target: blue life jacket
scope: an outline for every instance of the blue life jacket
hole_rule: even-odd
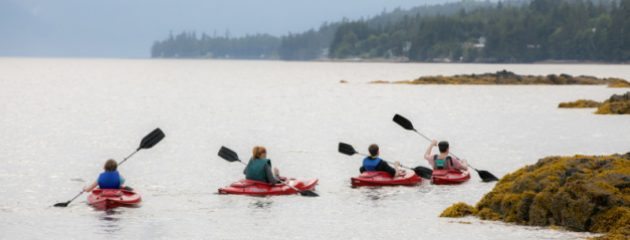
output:
[[[98,182],[99,188],[102,189],[118,189],[120,188],[122,184],[120,175],[118,171],[105,171],[99,175]]]
[[[366,157],[363,161],[363,167],[364,167],[366,171],[375,171],[378,165],[381,163],[382,159],[381,159],[377,157],[376,158]]]

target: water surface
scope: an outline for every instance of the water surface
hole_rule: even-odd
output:
[[[569,73],[630,79],[630,65],[518,65],[350,63],[243,61],[23,59],[0,59],[0,165],[0,239],[150,239],[378,239],[571,239],[590,236],[585,234],[483,221],[472,218],[446,219],[437,217],[443,209],[455,202],[475,203],[494,185],[480,182],[476,176],[462,186],[433,186],[425,182],[417,187],[351,189],[349,178],[357,174],[361,159],[336,153],[338,141],[349,142],[362,152],[371,143],[380,143],[383,158],[414,166],[427,164],[420,159],[428,142],[392,123],[392,115],[399,113],[411,119],[418,130],[433,138],[450,140],[453,151],[477,167],[501,176],[548,155],[605,154],[630,151],[630,118],[626,116],[604,116],[592,114],[592,110],[562,110],[555,108],[559,102],[586,98],[601,100],[625,90],[594,86],[449,86],[371,85],[366,83],[373,80],[403,80],[425,75],[444,75],[492,72],[505,69],[521,74]],[[242,165],[221,160],[216,154],[221,145],[229,146],[246,159],[253,145],[265,145],[273,162],[285,176],[320,179],[319,199],[294,196],[266,198],[216,195],[216,189],[242,177]],[[141,138],[156,127],[161,127],[168,136],[153,149],[141,151],[120,168],[122,173],[143,198],[142,207],[103,212],[91,210],[83,196],[66,208],[52,208],[54,203],[68,200],[97,176],[106,158],[122,159],[136,148]],[[341,79],[348,80],[350,84],[338,84]]]

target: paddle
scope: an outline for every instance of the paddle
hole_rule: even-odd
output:
[[[415,129],[410,121],[404,117],[398,114],[396,114],[392,120],[405,129],[408,130],[415,132],[422,137],[427,140],[431,142],[432,140]],[[468,165],[476,171],[483,182],[499,181],[498,180],[498,178],[491,173],[487,171],[483,170],[479,170],[473,167],[472,165],[468,164]],[[454,157],[458,158],[455,154],[451,153]]]
[[[351,156],[355,154],[358,154],[364,156],[369,156],[366,154],[360,153],[355,150],[352,145],[346,143],[340,142],[338,147],[338,151],[341,153]],[[420,166],[419,166],[415,168],[410,168],[403,165],[400,165],[401,167],[409,169],[414,171],[415,173],[423,178],[427,179],[431,179],[432,171],[433,170]],[[384,160],[383,161],[390,163],[388,164],[392,164],[394,163]]]
[[[239,162],[244,165],[246,165],[245,163],[240,160],[236,152],[224,146],[222,146],[218,153],[218,157],[219,156],[223,159],[229,162]],[[299,193],[301,196],[310,197],[317,197],[320,196],[316,193],[310,190],[300,190],[291,185],[284,181],[281,181],[281,184],[285,185]]]
[[[132,153],[128,156],[122,161],[117,165],[121,165],[141,149],[149,149],[151,148],[163,139],[165,136],[161,129],[157,128],[156,129],[143,138],[138,148]],[[83,190],[74,197],[66,202],[57,203],[53,206],[55,207],[66,207],[73,201],[85,192]]]

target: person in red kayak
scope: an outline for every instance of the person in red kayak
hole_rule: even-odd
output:
[[[123,187],[125,180],[119,173],[117,170],[118,165],[116,161],[112,159],[106,161],[104,168],[104,172],[100,174],[98,178],[95,182],[90,185],[85,187],[84,190],[85,192],[89,192],[93,190],[97,185],[101,189],[119,189]]]
[[[449,143],[446,141],[442,141],[438,143],[436,140],[433,140],[428,148],[425,153],[424,157],[429,163],[433,168],[435,170],[442,170],[440,169],[452,170],[467,171],[467,166],[465,160],[460,160],[454,157],[449,155]],[[439,154],[432,155],[432,150],[434,146],[438,146]]]
[[[362,173],[368,171],[383,171],[388,173],[392,178],[396,176],[404,176],[404,171],[400,169],[400,163],[395,161],[395,166],[391,167],[387,162],[378,157],[380,153],[379,146],[375,144],[371,144],[368,149],[370,156],[365,157],[363,161],[363,165],[360,167],[359,171]]]
[[[279,172],[277,168],[272,168],[271,161],[270,159],[267,159],[267,152],[265,148],[261,146],[255,146],[252,151],[252,155],[244,171],[245,176],[246,174],[246,179],[251,180],[265,182],[269,184],[276,184],[282,182],[282,180],[279,176]]]

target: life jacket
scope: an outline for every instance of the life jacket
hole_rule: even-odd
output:
[[[97,180],[100,189],[118,189],[120,188],[122,183],[120,175],[118,171],[105,171],[99,175],[98,182]]]
[[[435,154],[433,158],[434,162],[434,169],[452,169],[453,167],[452,157],[448,156],[444,159],[438,159],[439,155]]]
[[[271,165],[271,161],[268,159],[251,159],[248,164],[245,171],[246,177],[246,179],[251,180],[257,181],[266,182],[268,181],[267,174],[265,170],[266,165]]]
[[[377,166],[381,163],[382,159],[378,158],[379,157],[374,158],[370,157],[366,157],[363,161],[363,167],[364,167],[366,171],[376,171]]]

